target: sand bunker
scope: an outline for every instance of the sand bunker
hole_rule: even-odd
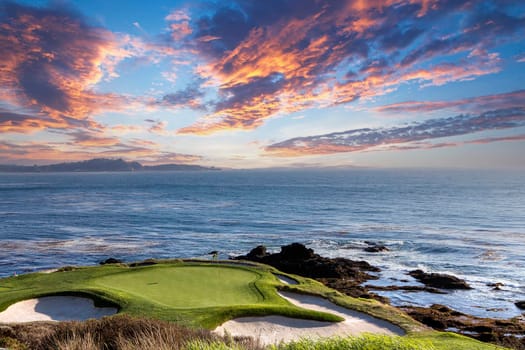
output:
[[[228,321],[213,331],[222,336],[225,332],[233,336],[250,336],[260,340],[261,344],[267,345],[307,338],[311,339],[334,336],[358,335],[364,333],[371,333],[391,335],[404,335],[404,330],[386,321],[375,318],[369,315],[341,307],[323,298],[286,292],[279,292],[281,296],[299,307],[335,314],[345,319],[343,322],[335,323],[290,318],[281,316],[249,317],[240,318]]]
[[[298,283],[297,281],[293,279],[283,275],[278,274],[274,274],[278,279],[281,282],[288,285],[297,285]]]
[[[9,306],[6,310],[0,313],[0,323],[17,323],[37,321],[57,321],[76,320],[81,321],[93,318],[99,318],[115,314],[119,311],[113,307],[95,307],[93,301],[89,298],[66,296],[50,296],[22,301]]]

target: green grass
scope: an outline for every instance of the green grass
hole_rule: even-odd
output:
[[[315,294],[326,298],[337,304],[384,319],[403,328],[408,334],[403,337],[392,337],[376,336],[353,338],[338,338],[312,343],[305,341],[277,347],[278,350],[321,349],[397,349],[402,350],[415,348],[420,349],[444,350],[449,349],[467,350],[476,349],[481,350],[502,349],[492,345],[454,334],[431,331],[397,309],[373,300],[353,298],[341,294],[311,279],[287,275],[298,281],[299,285],[284,285],[275,278],[274,273],[286,274],[264,265],[250,266],[204,262],[160,261],[157,265],[134,267],[123,265],[110,265],[93,267],[69,268],[50,274],[36,273],[0,279],[0,312],[17,301],[48,295],[79,295],[92,297],[98,306],[117,306],[120,314],[164,320],[192,327],[214,328],[229,319],[245,316],[261,316],[274,314],[292,317],[329,321],[340,321],[339,316],[298,308],[277,295],[278,288],[300,293]],[[210,345],[209,349],[229,349],[218,343]]]
[[[298,341],[270,346],[267,350],[491,350],[504,349],[494,345],[478,342],[474,340],[450,333],[444,333],[432,332],[421,336],[391,336],[368,334],[355,337],[334,337],[316,340],[304,339]],[[228,344],[219,341],[211,342],[198,340],[194,340],[186,343],[183,350],[244,350],[248,348],[235,344]]]
[[[418,341],[425,341],[430,343],[434,347],[431,349],[440,350],[448,350],[452,349],[465,350],[496,350],[507,349],[502,347],[491,344],[478,341],[458,334],[447,332],[427,331],[409,335],[406,337]]]
[[[245,269],[231,268],[220,266],[161,266],[133,271],[128,270],[94,279],[94,283],[104,289],[127,293],[139,297],[146,298],[157,303],[176,308],[194,308],[220,306],[260,304],[265,304],[265,297],[255,286],[255,282],[261,277],[260,273]]]
[[[359,337],[336,337],[318,340],[313,340],[305,339],[287,344],[283,344],[270,348],[273,350],[382,350],[386,349],[405,350],[436,350],[429,341],[412,339],[403,337],[376,335],[364,335]]]
[[[131,268],[125,265],[75,268],[49,274],[37,273],[7,278],[0,280],[0,311],[20,300],[49,295],[78,295],[92,297],[99,306],[118,306],[120,313],[142,317],[147,317],[176,322],[190,326],[213,328],[227,320],[237,317],[277,314],[292,317],[339,322],[340,318],[334,315],[298,308],[278,296],[275,288],[279,283],[269,269],[198,262],[165,262],[156,265]]]
[[[220,341],[210,342],[199,340],[194,340],[187,343],[183,348],[185,350],[245,350],[241,345],[234,345],[225,343]]]

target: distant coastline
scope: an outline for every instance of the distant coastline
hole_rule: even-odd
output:
[[[9,173],[36,173],[59,172],[124,172],[147,171],[214,171],[222,169],[214,167],[206,167],[198,165],[182,164],[164,164],[147,166],[137,162],[129,162],[122,159],[115,159],[98,158],[89,160],[77,162],[68,162],[46,165],[35,165],[31,166],[15,165],[0,165],[0,172]]]

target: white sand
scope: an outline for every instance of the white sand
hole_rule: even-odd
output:
[[[293,279],[283,275],[278,274],[274,274],[278,279],[278,280],[284,284],[291,285],[297,285],[298,283],[297,281]]]
[[[232,320],[226,322],[213,331],[221,336],[226,333],[233,336],[255,337],[262,345],[276,344],[282,341],[287,342],[304,338],[309,338],[313,339],[334,336],[358,335],[364,333],[372,333],[390,335],[404,335],[404,330],[386,321],[375,318],[369,315],[341,307],[323,298],[319,297],[286,292],[278,293],[290,302],[302,308],[325,312],[337,315],[346,320],[336,323],[297,319],[280,316],[252,317],[245,317]]]
[[[57,321],[76,320],[80,321],[92,318],[99,318],[111,315],[116,314],[118,310],[112,307],[106,307],[100,308],[94,306],[93,300],[87,298],[67,296],[52,296],[26,300],[16,303],[10,306],[4,311],[0,313],[0,323],[17,323],[37,321]]]

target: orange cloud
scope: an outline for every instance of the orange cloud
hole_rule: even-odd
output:
[[[2,57],[0,68],[0,88],[5,102],[34,111],[34,120],[4,129],[13,132],[27,132],[44,128],[64,128],[78,126],[76,121],[94,126],[90,116],[100,111],[124,109],[130,102],[129,98],[115,94],[94,92],[94,86],[103,79],[117,76],[116,67],[119,62],[133,54],[129,49],[124,48],[126,37],[118,37],[112,33],[103,29],[89,26],[80,18],[66,11],[30,7],[8,3],[1,6],[6,7],[6,15],[2,17],[0,25],[0,53]]]
[[[228,130],[249,130],[259,127],[269,118],[310,108],[321,108],[390,93],[403,84],[416,84],[422,87],[444,85],[451,82],[470,80],[500,71],[502,64],[499,54],[490,50],[499,44],[498,39],[502,32],[511,36],[519,32],[519,19],[509,14],[501,15],[482,14],[493,21],[485,21],[475,30],[463,31],[481,16],[468,4],[440,2],[436,0],[414,0],[364,1],[357,0],[344,2],[321,1],[303,4],[300,10],[289,4],[279,4],[273,17],[265,17],[268,3],[237,3],[239,10],[221,7],[214,16],[199,19],[201,26],[194,29],[195,46],[209,62],[195,69],[205,80],[202,86],[217,89],[218,99],[212,111],[190,126],[180,129],[178,133],[205,135]],[[453,18],[461,10],[467,20],[444,29],[445,34],[428,29],[439,25],[444,18]],[[248,18],[255,24],[251,25],[244,18]],[[213,41],[203,40],[213,36]]]

